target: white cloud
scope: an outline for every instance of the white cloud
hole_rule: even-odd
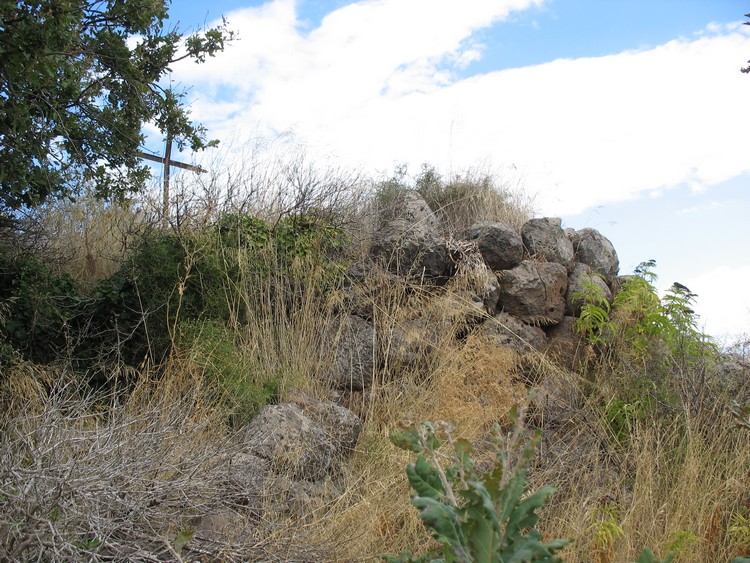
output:
[[[728,343],[743,334],[750,334],[750,296],[747,292],[747,285],[750,278],[750,264],[731,266],[723,266],[707,271],[685,280],[685,284],[693,292],[698,295],[696,305],[696,311],[700,316],[700,322],[705,324],[704,328],[706,332],[721,339],[725,337]]]
[[[484,161],[516,166],[528,189],[538,192],[541,211],[565,216],[597,204],[631,199],[689,182],[697,191],[750,170],[741,120],[750,94],[750,79],[738,71],[750,49],[750,37],[741,31],[713,26],[707,34],[692,40],[680,39],[648,50],[630,51],[605,57],[553,61],[546,64],[458,79],[454,72],[482,54],[474,33],[540,1],[536,0],[419,0],[372,0],[350,4],[327,15],[316,29],[304,32],[293,0],[276,0],[257,8],[242,9],[229,14],[231,28],[239,29],[242,40],[203,65],[183,64],[174,73],[182,82],[194,85],[194,117],[210,125],[211,135],[221,137],[239,129],[251,134],[293,131],[314,150],[337,154],[344,163],[372,170],[391,170],[396,163],[407,162],[414,168],[427,161],[443,169],[459,169]]]

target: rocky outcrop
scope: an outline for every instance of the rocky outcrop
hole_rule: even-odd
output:
[[[470,227],[461,237],[466,240],[473,241],[476,245],[486,265],[493,270],[503,270],[513,268],[522,261],[524,252],[523,242],[520,234],[509,225],[498,222],[479,222]]]
[[[544,262],[535,262],[526,259],[517,267],[499,273],[500,289],[498,308],[507,313],[517,317],[528,324],[541,325],[556,324],[562,320],[565,310],[565,295],[567,287],[567,272],[564,266],[558,263]]]
[[[548,340],[546,349],[544,350],[549,358],[571,370],[577,370],[586,364],[589,351],[585,343],[583,336],[576,329],[577,318],[572,316],[565,316],[562,321],[548,330],[547,335]]]
[[[608,285],[612,285],[616,278],[619,270],[619,260],[616,252],[611,242],[596,230],[591,228],[585,228],[578,231],[574,231],[570,236],[575,252],[576,259],[581,263],[586,264],[591,267],[593,271],[603,276]]]
[[[331,340],[336,346],[335,353],[330,375],[330,382],[333,388],[341,390],[358,391],[370,385],[375,364],[375,331],[373,326],[368,322],[354,315],[348,315],[343,318],[337,334],[331,335]]]
[[[309,399],[301,404],[293,403],[266,406],[252,421],[246,429],[244,442],[248,454],[245,459],[235,460],[259,474],[265,471],[281,472],[294,478],[311,481],[320,480],[334,470],[337,463],[346,457],[354,448],[362,428],[362,421],[349,410],[338,404]]]
[[[514,349],[522,353],[532,350],[543,351],[547,345],[547,339],[543,330],[536,326],[529,325],[506,313],[499,313],[481,325],[477,330],[477,335],[497,346]]]
[[[425,201],[415,192],[407,191],[399,194],[389,207],[380,216],[377,231],[374,236],[371,254],[388,271],[414,279],[425,279],[439,281],[446,281],[452,268],[452,262],[446,241],[440,232],[440,223]]]
[[[572,270],[575,256],[573,245],[561,227],[561,218],[539,218],[530,220],[522,226],[521,233],[523,243],[531,256],[540,261],[558,263],[565,267],[566,271]]]

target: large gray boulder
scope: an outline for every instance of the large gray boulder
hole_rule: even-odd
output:
[[[522,321],[506,313],[500,313],[486,321],[476,329],[476,334],[484,340],[501,347],[510,348],[522,353],[528,352],[532,350],[543,351],[547,345],[546,335],[541,328],[523,323]]]
[[[375,331],[373,326],[366,321],[353,315],[348,315],[343,318],[337,333],[330,337],[336,346],[330,376],[330,384],[334,389],[354,391],[359,391],[370,386],[375,363]]]
[[[439,221],[427,204],[416,192],[406,191],[398,195],[388,208],[381,213],[377,230],[374,234],[371,252],[374,259],[379,262],[390,272],[416,279],[426,278],[437,281],[445,281],[450,274],[453,264],[446,240],[441,234]]]
[[[475,242],[484,261],[491,270],[503,270],[513,268],[522,261],[524,248],[521,236],[514,228],[504,223],[483,221],[474,224],[462,235],[463,239]]]
[[[570,238],[574,248],[577,260],[582,263],[589,265],[595,272],[603,276],[608,285],[612,285],[616,278],[619,270],[619,260],[616,252],[611,242],[595,229],[589,228],[585,228],[570,234]]]
[[[244,442],[247,451],[250,455],[248,464],[262,469],[263,465],[252,458],[266,459],[273,473],[291,475],[294,479],[319,480],[335,469],[336,464],[347,456],[354,447],[362,428],[362,421],[349,410],[338,404],[310,399],[302,404],[292,403],[266,406],[246,428]]]
[[[587,286],[590,284],[597,286],[611,305],[612,299],[612,292],[603,278],[593,272],[592,268],[588,265],[583,263],[578,263],[569,275],[568,288],[566,294],[566,301],[565,314],[572,316],[579,316],[585,300],[581,295],[587,291]]]
[[[561,227],[561,219],[552,217],[531,219],[522,226],[521,233],[523,243],[531,256],[540,261],[557,263],[563,265],[567,271],[571,271],[574,264],[575,253],[573,245]]]
[[[565,312],[565,293],[568,285],[567,270],[560,263],[540,262],[525,260],[518,266],[510,270],[499,272],[500,292],[498,307],[503,311],[517,317],[528,324],[539,325],[552,325],[561,321]]]

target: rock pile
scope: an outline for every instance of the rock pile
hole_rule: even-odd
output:
[[[573,328],[582,304],[577,296],[587,284],[598,284],[611,302],[619,268],[618,257],[610,241],[594,229],[562,230],[560,218],[539,218],[528,221],[519,232],[509,225],[498,222],[479,222],[453,240],[442,234],[439,220],[420,196],[413,192],[406,192],[380,218],[371,253],[372,262],[393,276],[443,287],[442,300],[471,304],[466,323],[498,345],[526,352],[532,349],[551,353],[564,363],[574,365],[579,339]],[[378,334],[370,319],[352,315],[344,319],[337,343],[335,364],[331,378],[334,388],[357,392],[368,387],[373,369],[377,367]],[[440,321],[426,314],[421,318],[413,319],[398,329],[381,361],[410,361],[429,352],[430,345],[446,327],[439,327]],[[470,254],[481,258],[473,270],[483,269],[484,282],[480,291],[455,290],[449,283],[459,269],[468,249]]]

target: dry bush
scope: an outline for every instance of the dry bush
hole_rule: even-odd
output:
[[[524,193],[519,184],[514,185],[509,179],[505,181],[490,173],[479,169],[471,169],[444,180],[433,167],[425,167],[415,181],[415,188],[438,216],[449,233],[456,233],[464,231],[479,221],[496,221],[505,223],[519,230],[534,214],[533,198]]]
[[[484,438],[494,422],[506,423],[509,411],[523,392],[510,380],[517,360],[516,352],[500,349],[488,349],[472,336],[465,340],[458,338],[466,329],[466,316],[477,315],[473,303],[444,299],[445,294],[435,289],[388,278],[392,283],[369,293],[381,353],[386,361],[375,375],[373,386],[360,397],[361,405],[352,405],[365,419],[363,431],[349,467],[347,484],[343,493],[319,524],[318,541],[326,544],[333,538],[348,538],[335,552],[337,561],[369,560],[381,553],[392,553],[405,550],[424,551],[433,544],[410,501],[411,493],[404,469],[411,460],[408,454],[394,447],[389,440],[390,433],[404,424],[438,418],[457,421],[471,438]],[[407,364],[388,359],[395,354],[391,348],[403,345],[403,330],[416,320],[418,328],[414,334],[423,340],[414,342]],[[376,284],[377,275],[366,280]]]
[[[308,541],[304,527],[293,526],[286,516],[272,511],[278,491],[267,490],[255,505],[246,501],[247,493],[230,469],[231,460],[243,452],[240,444],[222,426],[223,412],[206,399],[202,375],[187,364],[172,364],[158,383],[144,379],[124,401],[110,395],[94,394],[79,385],[54,386],[50,392],[39,398],[43,408],[3,418],[0,451],[3,461],[0,474],[0,549],[9,560],[170,561],[196,558],[214,560],[318,560],[328,557]],[[231,529],[207,535],[202,531],[206,519],[223,520]]]
[[[367,193],[366,182],[358,172],[346,169],[329,161],[312,161],[303,146],[283,136],[273,139],[258,138],[246,143],[208,154],[201,164],[207,172],[199,175],[177,170],[171,177],[170,192],[169,227],[176,230],[200,229],[213,223],[226,214],[238,214],[258,217],[273,226],[286,217],[314,212],[329,219],[334,226],[339,227],[355,224],[358,211],[364,206]],[[155,185],[142,196],[142,205],[153,216],[159,216],[163,207],[163,185]]]
[[[49,203],[29,213],[19,225],[24,245],[31,246],[33,251],[41,256],[59,272],[69,274],[86,289],[90,289],[97,281],[108,277],[118,270],[123,261],[137,244],[150,222],[140,206],[131,201],[119,203],[99,201],[91,194],[85,192],[74,201],[62,200]]]

